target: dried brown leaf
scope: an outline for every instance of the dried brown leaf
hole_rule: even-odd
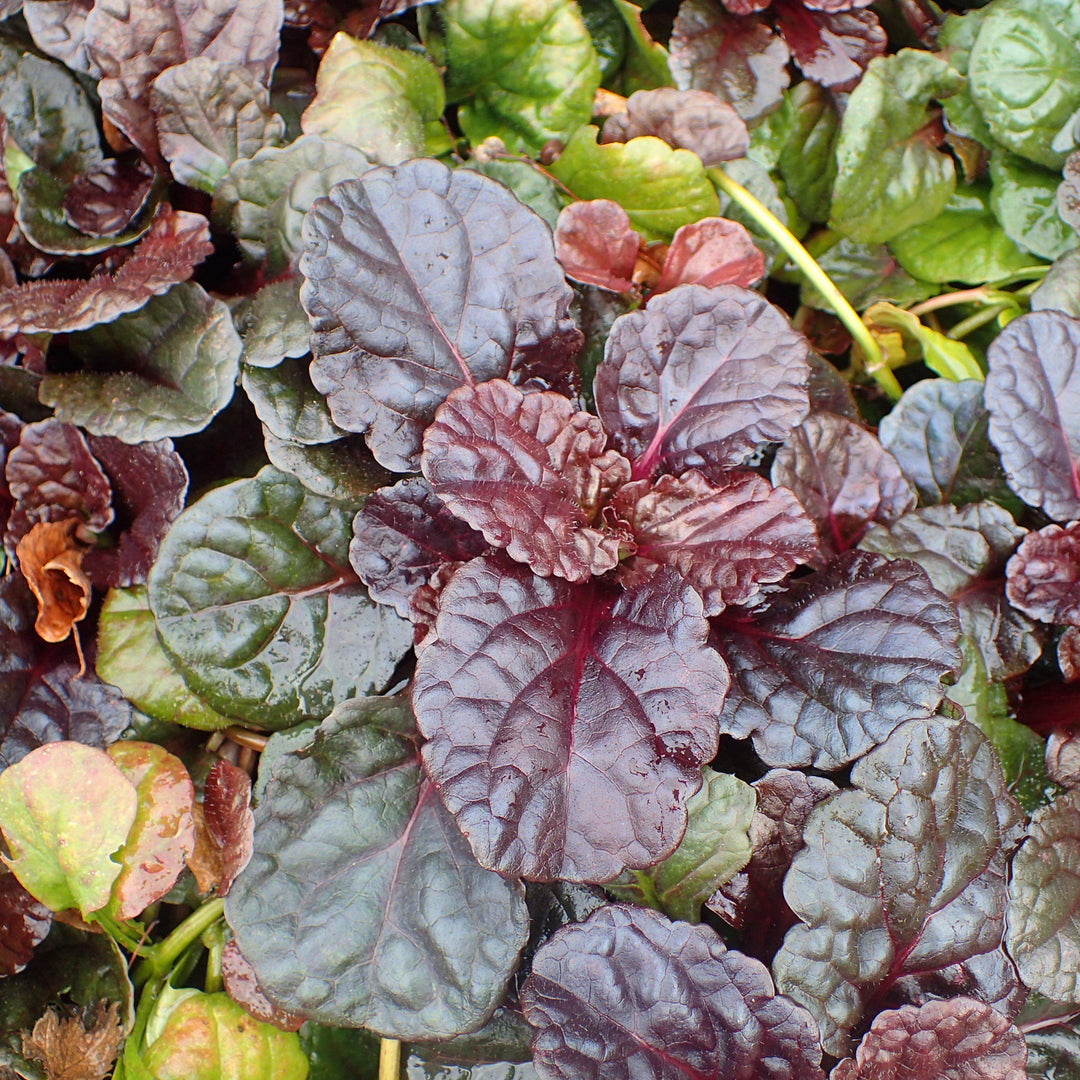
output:
[[[19,566],[40,607],[34,630],[46,641],[57,642],[65,640],[71,632],[74,624],[84,618],[89,607],[91,586],[81,567],[83,551],[73,536],[80,521],[74,518],[58,522],[39,522],[17,543],[16,554]]]
[[[125,1036],[119,1015],[119,1003],[113,1002],[106,1007],[100,1002],[88,1030],[79,1016],[62,1018],[57,1011],[50,1009],[35,1024],[32,1033],[23,1035],[23,1054],[43,1063],[48,1080],[103,1080],[110,1072]]]

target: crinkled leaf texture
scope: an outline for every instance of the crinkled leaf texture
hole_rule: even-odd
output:
[[[1013,860],[1009,888],[1007,946],[1025,983],[1034,991],[1056,1001],[1080,1003],[1080,795],[1074,789],[1058,796],[1054,801],[1036,811],[1028,827],[1027,836]]]
[[[739,222],[717,217],[709,217],[680,227],[675,233],[664,260],[660,276],[653,288],[653,294],[665,292],[681,284],[699,284],[704,286],[733,285],[748,287],[759,281],[765,274],[765,255],[755,244],[748,230]]]
[[[1075,521],[1064,527],[1053,524],[1031,533],[1023,540],[1007,567],[1007,595],[1010,602],[1031,617],[1048,623],[1080,625],[1080,522]]]
[[[742,464],[761,444],[784,439],[808,414],[809,345],[780,311],[758,294],[736,286],[708,287],[688,284],[654,299],[645,310],[620,316],[613,324],[593,386],[598,412],[615,445],[633,462],[635,478],[646,477],[660,469],[677,473],[688,467],[726,469]]]
[[[1080,321],[1052,309],[1021,316],[1009,323],[987,350],[988,371],[985,393],[986,408],[990,411],[990,437],[999,452],[1011,487],[1029,504],[1040,507],[1057,520],[1069,520],[1080,516]]]
[[[762,477],[746,472],[727,474],[721,483],[712,483],[697,470],[689,470],[680,476],[662,475],[654,484],[644,479],[625,486],[614,497],[610,508],[629,524],[636,552],[620,569],[621,580],[628,584],[644,579],[659,566],[672,566],[702,595],[706,616],[717,615],[729,605],[746,604],[766,585],[782,580],[798,565],[810,561],[818,542],[817,530],[796,498],[785,488],[772,488]]]
[[[556,261],[548,227],[503,186],[472,170],[452,171],[434,160],[416,160],[394,168],[375,168],[360,179],[337,185],[326,199],[317,201],[305,220],[301,300],[313,323],[311,380],[327,396],[334,420],[344,430],[365,432],[373,454],[382,465],[398,471],[417,471],[422,433],[443,400],[457,387],[507,376],[526,354],[578,333],[567,315],[572,294]]]
[[[584,922],[562,928],[536,952],[531,972],[520,994],[524,1015],[534,1029],[533,1053],[540,1075],[561,1080],[636,1080],[641,1077],[704,1080],[720,1077],[753,1077],[757,1080],[822,1080],[821,1053],[814,1021],[807,1012],[777,994],[764,964],[727,948],[712,928],[671,921],[654,911],[626,905],[606,905]]]
[[[1005,1017],[984,1003],[963,996],[945,1001],[932,1001],[920,1007],[908,1006],[880,1013],[858,1046],[855,1057],[842,1060],[830,1074],[830,1080],[1027,1080],[1027,1049],[1023,1034]]]
[[[289,726],[301,719],[321,719],[343,698],[381,690],[410,644],[411,628],[389,609],[372,604],[348,564],[348,546],[355,506],[310,494],[296,479],[269,466],[254,477],[211,490],[177,519],[163,543],[148,579],[149,599],[163,646],[193,691],[220,713],[272,729]]]
[[[914,563],[851,551],[835,560],[826,570],[800,579],[743,616],[722,615],[715,621],[717,645],[732,673],[733,682],[721,719],[722,729],[738,737],[753,735],[756,750],[768,764],[834,769],[863,755],[905,720],[933,715],[944,695],[941,678],[960,669],[959,620],[948,599],[933,589],[924,571]]]
[[[326,1024],[368,1027],[390,1038],[443,1039],[481,1027],[501,1000],[529,931],[523,886],[480,867],[421,770],[409,708],[401,699],[369,699],[346,701],[316,729],[299,732],[288,751],[275,757],[256,810],[255,851],[247,869],[238,877],[226,901],[226,917],[263,990],[278,1005]]]
[[[870,522],[890,522],[915,506],[916,495],[897,463],[872,434],[845,418],[824,414],[810,415],[776,454],[771,474],[772,483],[790,489],[817,525],[821,543],[812,565],[823,568],[833,556],[854,546]]]
[[[825,1051],[838,1056],[848,1051],[849,1035],[871,1000],[883,996],[898,979],[910,973],[932,971],[997,949],[1003,937],[1006,900],[1005,877],[1009,855],[1022,830],[1023,813],[1007,790],[994,750],[979,730],[969,723],[938,718],[908,721],[852,768],[851,787],[816,806],[804,831],[805,848],[796,856],[783,886],[786,900],[803,922],[789,931],[772,967],[779,988],[816,1015]]]
[[[121,872],[121,865],[110,857],[125,841],[136,818],[138,799],[135,788],[103,750],[65,741],[42,745],[0,774],[0,819],[10,857],[4,860],[26,889],[54,912],[76,907],[85,916],[106,906],[113,884]]]
[[[701,786],[700,766],[717,752],[717,719],[728,684],[727,670],[706,641],[708,628],[698,596],[678,575],[666,568],[632,590],[619,594],[595,580],[580,586],[538,576],[500,556],[478,558],[456,571],[443,589],[435,628],[418,658],[412,693],[418,724],[425,737],[424,765],[483,866],[536,880],[606,881],[628,867],[650,866],[672,852],[686,827],[686,800]]]
[[[248,863],[253,852],[254,818],[250,807],[252,787],[250,778],[245,771],[224,760],[218,760],[212,767],[206,779],[203,803],[203,815],[207,833],[221,854],[222,874],[218,887],[219,896],[227,893],[236,877]]]
[[[599,513],[609,494],[630,479],[630,464],[619,452],[606,449],[607,437],[598,417],[576,410],[566,396],[546,391],[524,393],[502,379],[457,388],[441,406],[424,434],[421,467],[435,495],[456,515],[482,534],[487,541],[542,576],[555,575],[576,583],[615,568],[619,560],[620,536],[600,528]]]
[[[136,311],[74,336],[69,342],[74,353],[85,363],[85,370],[44,376],[39,393],[41,401],[54,407],[58,419],[80,425],[93,434],[114,437],[130,444],[200,432],[232,399],[242,346],[226,304],[213,298],[195,283],[185,282],[154,298]]]
[[[606,198],[572,202],[560,212],[554,234],[556,256],[569,278],[615,292],[626,292],[633,288],[633,279],[641,238],[631,227],[628,214],[618,203]]]
[[[427,584],[433,573],[443,564],[464,562],[487,551],[488,545],[483,536],[450,512],[423,477],[409,477],[388,488],[381,488],[368,497],[353,523],[353,537],[349,550],[350,563],[376,602],[393,605],[403,618],[409,617],[409,597],[421,585]]]

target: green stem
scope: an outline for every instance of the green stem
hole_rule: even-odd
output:
[[[88,917],[103,929],[114,941],[128,952],[134,955],[144,952],[145,937],[139,932],[137,936],[129,927],[107,915],[102,910],[93,914]]]
[[[992,306],[984,308],[954,325],[948,332],[948,338],[955,340],[960,340],[968,334],[982,326],[994,320],[1003,311],[1015,305],[1011,303],[999,303]]]
[[[206,969],[204,984],[205,993],[214,993],[223,990],[222,958],[225,941],[224,924],[215,924],[202,935],[202,944],[207,948]]]
[[[382,1038],[380,1042],[380,1051],[378,1080],[399,1080],[400,1074],[400,1065],[401,1043],[397,1040]]]
[[[149,980],[164,977],[183,952],[223,915],[224,903],[223,898],[216,898],[203,904],[193,912],[161,942],[145,951],[144,958],[136,970],[134,979],[137,986]]]
[[[807,279],[825,298],[863,353],[865,368],[887,395],[895,400],[901,396],[902,390],[894,375],[887,365],[880,347],[858,314],[797,238],[761,203],[748,191],[729,177],[718,166],[706,170],[713,183],[749,214],[767,235],[776,242]]]
[[[1031,281],[1035,279],[1031,287],[1032,292],[1046,275],[1050,268],[1050,264],[1041,264],[1023,268],[989,284],[991,288],[999,288],[1017,281]]]

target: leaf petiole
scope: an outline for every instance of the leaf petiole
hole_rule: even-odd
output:
[[[748,191],[716,166],[707,169],[707,174],[716,186],[753,217],[755,221],[781,248],[794,264],[828,301],[838,317],[862,351],[866,370],[890,398],[899,400],[902,390],[881,349],[855,310],[798,239],[761,203]]]
[[[144,951],[142,960],[134,974],[134,982],[138,987],[150,980],[164,977],[181,954],[224,914],[224,898],[216,898],[203,904],[193,912],[163,940],[156,945]]]

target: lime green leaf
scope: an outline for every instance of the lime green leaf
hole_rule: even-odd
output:
[[[922,359],[923,363],[940,376],[956,381],[967,379],[983,380],[984,373],[970,350],[963,342],[950,339],[943,334],[923,325],[916,315],[888,303],[876,303],[866,310],[864,318],[868,325],[899,331],[904,340],[905,350],[910,360]]]
[[[909,227],[934,219],[944,208],[956,185],[953,159],[937,150],[918,134],[927,121],[930,99],[947,97],[963,87],[963,78],[944,61],[927,52],[905,49],[892,56],[873,59],[850,98],[842,121],[836,151],[838,172],[833,194],[831,225],[840,234],[865,242],[884,242]]]
[[[1050,144],[1080,105],[1080,9],[1069,0],[998,0],[987,9],[970,54],[968,65],[969,91],[995,139],[1022,156],[1050,168],[1059,169],[1068,155],[1053,150]]]
[[[674,918],[696,923],[700,921],[702,905],[717,888],[726,883],[749,862],[752,850],[748,833],[756,804],[756,793],[752,787],[732,775],[717,773],[706,766],[703,770],[703,787],[687,802],[688,822],[684,837],[674,852],[662,862],[643,871],[630,871],[605,887],[618,898],[656,906]]]
[[[213,731],[229,726],[234,721],[221,715],[192,693],[160,645],[153,616],[150,612],[145,585],[126,589],[112,589],[108,593],[100,615],[96,672],[101,679],[117,687],[134,706],[151,718],[201,730]]]
[[[499,136],[509,148],[537,151],[550,139],[565,140],[590,119],[594,94],[600,83],[599,62],[580,11],[572,0],[532,0],[526,5],[517,0],[447,0],[442,7],[450,97],[461,103],[458,114],[460,126],[474,146],[490,136]]]
[[[125,841],[136,818],[138,797],[134,786],[104,751],[75,742],[54,742],[39,747],[0,774],[0,823],[12,858],[3,859],[26,889],[54,912],[77,907],[84,917],[108,904],[113,884],[121,872],[121,865],[110,857]]]
[[[786,99],[792,115],[792,128],[778,159],[779,169],[788,193],[801,215],[812,221],[823,221],[828,218],[833,185],[837,170],[835,149],[840,127],[840,113],[833,93],[813,82],[804,81],[786,93]]]
[[[392,165],[425,153],[425,122],[439,119],[446,105],[441,78],[434,65],[418,54],[354,38],[340,31],[335,35],[321,61],[316,78],[316,96],[301,118],[302,131],[341,141],[360,150],[374,161]]]
[[[971,186],[955,193],[944,210],[935,219],[908,229],[893,237],[889,246],[898,263],[914,277],[927,281],[981,284],[1003,278],[1032,264],[1034,260],[1019,249],[1005,233],[989,207],[989,196],[985,187]]]
[[[171,1012],[160,1034],[149,1046],[144,1056],[145,1064],[156,1080],[305,1080],[309,1069],[308,1060],[301,1048],[299,1036],[257,1021],[223,993],[205,994],[197,993],[179,1002]]]
[[[580,200],[606,198],[617,202],[627,211],[634,229],[648,240],[670,240],[676,229],[706,217],[719,215],[718,199],[699,157],[689,151],[672,148],[661,140],[650,136],[635,138],[626,143],[596,144],[597,128],[590,125],[578,130],[549,171]]]

